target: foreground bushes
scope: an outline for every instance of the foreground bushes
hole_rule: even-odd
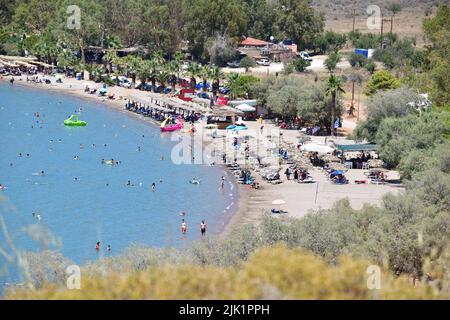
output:
[[[248,260],[233,267],[201,266],[183,264],[179,265],[153,266],[144,271],[124,273],[112,272],[103,277],[89,276],[82,278],[82,290],[63,290],[55,284],[47,284],[40,290],[21,290],[8,293],[7,299],[277,299],[281,298],[294,299],[372,299],[376,295],[367,288],[367,267],[371,264],[362,260],[354,260],[348,257],[340,257],[335,266],[331,266],[312,254],[298,249],[288,249],[284,244],[272,247],[258,249]],[[420,299],[445,298],[429,286],[420,284],[414,288],[408,280],[403,278],[394,279],[390,272],[382,272],[381,290],[379,292],[379,299]]]

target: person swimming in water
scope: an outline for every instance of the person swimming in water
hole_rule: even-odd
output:
[[[184,211],[183,210],[180,214],[180,216],[186,217],[184,216],[186,216],[186,212]]]
[[[151,187],[153,192],[156,190],[156,184],[157,183],[153,182]]]
[[[99,241],[96,243],[95,250],[98,251],[100,250],[100,243]]]
[[[5,187],[1,184],[0,185],[0,191],[3,191]]]
[[[181,228],[182,234],[185,235],[187,231],[187,227],[186,223],[184,219],[182,219]]]
[[[112,249],[110,245],[108,243],[107,247],[107,251],[110,252],[111,252]]]
[[[194,177],[190,182],[192,184],[200,184],[200,181],[198,180]]]
[[[40,174],[39,172],[39,175],[44,176],[45,174],[44,170],[41,170]]]
[[[40,221],[41,219],[41,215],[39,214],[37,214],[33,212],[32,215],[33,217]]]

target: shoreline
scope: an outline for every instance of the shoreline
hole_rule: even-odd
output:
[[[16,80],[13,85],[18,85],[24,87],[45,90],[49,92],[62,94],[99,104],[113,111],[117,111],[153,126],[159,126],[159,123],[151,118],[142,116],[124,109],[124,105],[128,100],[128,96],[123,96],[123,99],[116,99],[112,100],[106,99],[97,95],[88,94],[80,88],[72,87],[67,88],[58,85],[29,82]],[[225,236],[231,232],[234,228],[242,224],[242,220],[248,211],[248,195],[249,191],[243,186],[237,183],[233,176],[230,180],[235,190],[231,191],[235,194],[235,205],[233,210],[227,212],[227,217],[224,217],[217,221],[215,230],[212,234],[220,237]],[[120,87],[112,87],[123,91],[128,90],[129,94],[144,93],[135,89],[128,89]],[[217,164],[225,174],[231,173],[226,166],[222,164]],[[99,85],[92,81],[83,81],[72,79],[83,84],[88,83],[94,85]],[[9,81],[4,77],[0,81],[9,85]],[[199,136],[194,135],[195,139],[199,139]]]

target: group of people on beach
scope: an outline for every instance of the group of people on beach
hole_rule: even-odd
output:
[[[151,118],[157,121],[163,121],[169,114],[174,119],[181,117],[184,121],[193,123],[199,119],[198,115],[193,112],[181,113],[173,105],[164,103],[154,98],[150,98],[150,106],[142,103],[131,100],[127,101],[125,105],[125,109],[132,112]]]

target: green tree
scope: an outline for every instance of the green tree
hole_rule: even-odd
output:
[[[322,33],[324,26],[324,16],[320,13],[314,10],[308,0],[300,0],[296,1],[288,0],[280,0],[277,2],[276,13],[276,25],[277,27],[275,35],[277,39],[291,38],[296,43],[305,48],[313,48],[315,38]]]
[[[227,83],[230,90],[229,94],[232,99],[241,98],[245,98],[252,95],[253,91],[254,85],[258,83],[259,79],[251,75],[241,75],[237,73],[233,72],[227,75]]]
[[[226,35],[232,39],[238,40],[244,32],[246,25],[246,21],[245,12],[241,4],[236,0],[185,0],[183,3],[183,16],[184,26],[183,31],[185,40],[189,41],[189,49],[195,58],[207,60],[209,56],[207,43],[211,39],[215,39],[217,35]]]
[[[432,82],[431,91],[431,95],[434,102],[439,106],[450,105],[450,93],[448,89],[450,85],[450,45],[448,40],[450,37],[450,8],[447,6],[440,6],[434,18],[425,18],[423,24],[423,28],[426,38],[432,43],[429,56],[431,70],[429,72]]]
[[[297,59],[293,60],[293,65],[296,71],[300,72],[304,72],[306,69],[306,68],[310,66],[312,64],[308,61],[306,61],[301,58],[295,58]]]
[[[217,92],[219,91],[220,85],[220,81],[223,79],[225,79],[225,75],[223,71],[218,67],[212,67],[210,71],[210,78],[212,81],[212,91],[214,96],[217,96]]]
[[[201,68],[199,75],[202,80],[202,91],[205,92],[206,92],[207,88],[207,82],[209,78],[210,80],[211,71],[210,67],[206,65],[203,65]]]
[[[395,118],[404,117],[416,113],[415,106],[410,104],[418,101],[418,95],[412,90],[402,86],[401,88],[378,92],[372,96],[370,98],[367,103],[367,117],[365,121],[358,123],[358,124],[354,133],[355,137],[359,139],[366,139],[371,142],[375,142],[375,137],[378,129],[382,121],[387,118]]]
[[[368,59],[364,56],[363,55],[352,52],[350,55],[349,60],[350,65],[354,68],[360,68],[365,67],[366,64]]]
[[[242,58],[239,64],[239,65],[241,68],[245,68],[245,72],[248,72],[250,68],[255,66],[255,63],[253,59],[247,56],[243,57],[245,58]]]
[[[195,89],[196,87],[196,77],[200,76],[201,68],[202,67],[198,64],[194,62],[190,64],[189,65],[186,71],[187,74],[190,78],[190,87],[191,89]]]
[[[336,52],[334,52],[330,54],[329,55],[327,58],[324,63],[326,67],[331,73],[335,70],[338,63],[340,62],[341,58],[340,54]]]
[[[366,95],[370,96],[381,90],[385,90],[396,89],[400,87],[400,81],[393,75],[389,71],[385,70],[380,70],[375,72],[367,84],[365,91]]]
[[[382,121],[377,131],[375,140],[380,147],[379,153],[381,158],[391,167],[395,168],[410,150],[419,149],[426,149],[437,144],[444,142],[449,132],[449,128],[447,124],[448,119],[448,115],[436,113],[424,113],[419,116],[414,114],[400,118],[387,118]]]
[[[342,87],[342,81],[340,78],[333,74],[331,74],[328,78],[326,84],[326,94],[332,98],[331,107],[331,120],[330,131],[332,135],[335,135],[336,108],[337,102],[336,103],[337,96],[341,93],[345,93],[344,89]]]

